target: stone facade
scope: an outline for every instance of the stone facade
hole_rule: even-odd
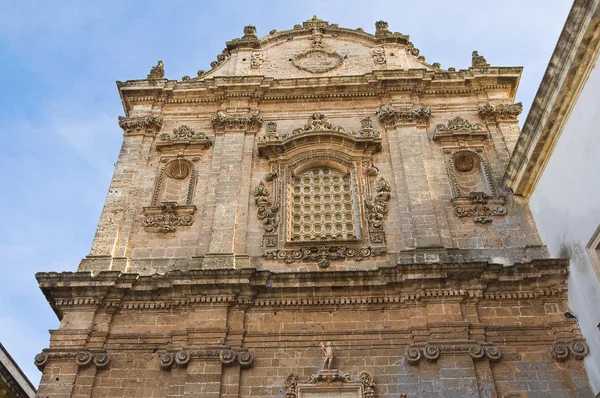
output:
[[[293,28],[258,39],[254,26],[244,27],[244,37],[230,41],[208,71],[177,81],[164,79],[165,66],[160,60],[144,80],[117,82],[127,117],[120,118],[124,141],[91,251],[75,273],[38,273],[39,284],[61,321],[60,329],[51,332],[50,347],[35,358],[43,374],[39,396],[108,397],[380,397],[495,396],[506,397],[589,396],[590,392],[581,359],[588,353],[575,322],[565,318],[568,262],[550,258],[541,242],[526,203],[503,186],[502,177],[519,134],[520,104],[513,104],[521,67],[493,67],[475,51],[470,69],[456,71],[427,63],[406,35],[390,32],[386,22],[377,21],[375,35],[343,28],[315,17]],[[322,369],[325,347],[330,347],[331,369]]]

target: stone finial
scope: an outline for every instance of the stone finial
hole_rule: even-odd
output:
[[[151,68],[150,73],[147,75],[147,79],[162,79],[164,76],[165,71],[164,69],[164,65],[162,60],[159,60],[157,64]]]
[[[388,22],[382,20],[375,22],[376,32],[376,36],[384,35],[389,34],[391,33],[388,28]]]
[[[251,25],[246,25],[243,30],[244,34],[243,39],[248,39],[257,38],[257,30],[255,26]]]
[[[484,56],[479,55],[477,51],[473,51],[472,56],[472,67],[477,67],[479,68],[484,67],[488,67],[490,66],[487,62]]]
[[[314,16],[310,19],[304,22],[303,23],[302,27],[306,29],[320,29],[325,28],[330,25],[329,24],[328,22],[318,18],[316,15],[312,15]]]

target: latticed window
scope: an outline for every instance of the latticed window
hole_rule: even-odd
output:
[[[356,189],[351,173],[345,173],[330,167],[315,167],[299,173],[292,178],[289,193],[290,205],[288,239],[293,242],[330,241],[352,241],[360,238],[360,228]]]

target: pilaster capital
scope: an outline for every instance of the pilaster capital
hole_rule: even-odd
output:
[[[419,105],[414,107],[394,108],[390,105],[386,105],[376,109],[376,116],[379,118],[380,122],[387,126],[393,126],[405,124],[426,125],[429,121],[431,114],[431,108]]]
[[[517,121],[518,117],[521,113],[523,109],[522,102],[512,104],[502,104],[494,105],[487,103],[483,105],[478,105],[478,111],[480,115],[484,120],[492,122],[497,121]]]

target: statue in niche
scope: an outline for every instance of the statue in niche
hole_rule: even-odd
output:
[[[334,356],[334,349],[331,342],[326,342],[328,343],[321,342],[321,347],[323,352],[325,356],[323,364],[323,371],[327,371],[330,370]]]

